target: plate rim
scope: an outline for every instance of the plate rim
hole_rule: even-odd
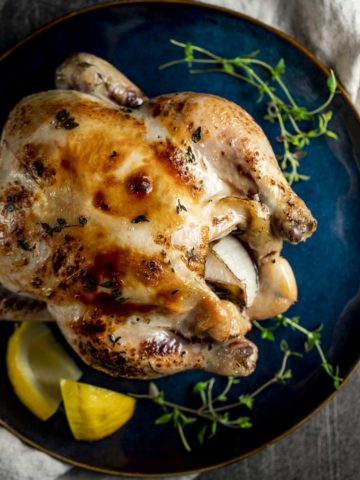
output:
[[[90,5],[71,11],[52,20],[30,33],[0,54],[0,63],[22,46],[25,45],[33,39],[57,25],[65,22],[70,19],[92,11],[114,7],[121,5],[136,5],[156,3],[163,4],[187,5],[221,12],[239,18],[256,25],[274,34],[290,44],[311,60],[324,76],[328,76],[331,70],[316,57],[307,47],[290,35],[262,21],[241,12],[225,7],[195,0],[111,0],[103,3]],[[69,465],[79,467],[87,470],[116,476],[150,478],[164,478],[170,475],[174,476],[198,474],[225,467],[247,458],[276,443],[289,435],[301,427],[327,405],[328,405],[335,396],[353,377],[360,364],[360,356],[349,371],[338,389],[334,391],[312,411],[292,427],[257,448],[226,461],[208,466],[188,470],[162,473],[124,472],[88,465],[63,456],[46,448],[23,435],[5,421],[0,418],[0,425],[27,445]],[[356,107],[345,88],[337,78],[339,92],[360,124],[360,112]]]

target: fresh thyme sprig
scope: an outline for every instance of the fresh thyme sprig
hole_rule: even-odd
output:
[[[255,397],[271,386],[278,383],[285,383],[292,378],[292,371],[288,367],[288,361],[291,356],[303,357],[301,353],[290,350],[287,342],[283,338],[280,343],[280,348],[284,353],[280,368],[271,378],[252,392],[239,394],[235,392],[233,387],[241,381],[233,377],[228,377],[225,387],[214,395],[217,380],[213,377],[206,381],[196,383],[191,391],[198,396],[201,403],[197,408],[190,407],[167,400],[164,392],[159,390],[155,382],[150,382],[148,394],[128,394],[136,398],[151,401],[162,407],[164,413],[155,420],[155,425],[161,425],[171,423],[178,432],[180,438],[186,450],[191,451],[190,445],[185,433],[185,428],[199,421],[200,427],[197,432],[197,437],[200,444],[204,443],[206,438],[212,438],[216,433],[219,426],[229,428],[246,429],[252,427],[251,417],[247,415],[237,415],[245,408],[249,410],[253,408]],[[275,324],[264,326],[255,320],[254,324],[261,332],[261,337],[266,340],[275,341],[274,332],[281,327],[288,327],[301,333],[306,336],[304,347],[306,353],[311,351],[315,347],[321,359],[323,369],[333,380],[334,386],[337,390],[343,380],[339,375],[339,367],[334,368],[327,360],[321,345],[321,333],[322,325],[311,331],[299,324],[300,317],[294,317],[290,318],[283,315],[278,315],[272,320]],[[230,393],[232,398],[237,395],[236,401],[227,402]]]
[[[300,317],[294,317],[290,318],[283,315],[277,315],[274,319],[269,321],[274,323],[269,326],[265,326],[256,321],[253,322],[256,327],[261,331],[261,337],[267,340],[274,341],[275,337],[274,332],[281,327],[289,327],[293,330],[296,330],[306,336],[306,338],[304,346],[305,352],[309,352],[315,347],[320,357],[322,367],[327,374],[333,379],[334,388],[338,389],[343,379],[339,374],[339,366],[334,367],[330,364],[326,357],[321,344],[321,332],[323,325],[321,324],[313,330],[309,330],[299,324]]]
[[[337,139],[336,133],[328,129],[328,125],[332,117],[332,111],[327,109],[331,103],[337,91],[337,80],[332,69],[327,79],[327,85],[329,92],[329,96],[323,104],[312,110],[298,104],[284,82],[283,77],[285,70],[285,61],[281,58],[277,64],[273,66],[264,61],[257,58],[258,51],[246,55],[229,58],[222,57],[208,50],[190,43],[185,43],[174,40],[169,40],[173,45],[183,48],[184,54],[183,58],[169,62],[161,66],[160,70],[182,63],[186,63],[190,69],[190,73],[198,74],[202,73],[221,72],[239,79],[255,87],[259,94],[258,103],[267,97],[267,112],[264,118],[272,123],[278,122],[279,134],[276,139],[282,144],[283,152],[278,155],[278,161],[284,173],[290,184],[302,180],[309,180],[308,176],[298,173],[300,161],[305,155],[304,147],[310,144],[311,139],[325,135],[332,138]],[[193,64],[202,64],[209,68],[203,69],[192,69]],[[266,79],[261,75],[266,72]]]
[[[193,388],[193,393],[198,396],[201,403],[199,407],[193,408],[169,401],[165,397],[165,393],[159,390],[155,382],[150,382],[148,394],[128,394],[136,398],[151,401],[162,407],[164,413],[155,420],[155,425],[161,425],[171,423],[178,432],[180,438],[186,450],[191,451],[190,445],[185,433],[186,427],[197,422],[201,425],[197,433],[197,437],[200,444],[204,442],[206,438],[212,438],[216,433],[218,426],[235,429],[247,429],[252,427],[251,418],[247,415],[238,416],[238,410],[245,408],[251,410],[253,406],[255,397],[271,386],[277,383],[284,383],[292,377],[292,371],[288,367],[288,361],[291,356],[303,356],[290,350],[286,341],[282,340],[279,346],[284,353],[280,368],[272,378],[251,393],[237,395],[237,401],[224,405],[233,386],[241,382],[233,377],[228,377],[225,387],[215,395],[216,379],[213,377],[206,381],[196,383]]]

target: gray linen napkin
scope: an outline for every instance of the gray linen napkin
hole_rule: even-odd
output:
[[[247,14],[279,29],[291,35],[305,46],[321,60],[327,66],[333,68],[358,109],[360,108],[360,4],[358,0],[228,0],[207,0],[203,3],[219,5]]]
[[[236,10],[263,21],[291,35],[305,45],[326,65],[333,68],[355,104],[360,109],[360,10],[358,0],[279,0],[206,0],[209,4],[219,5]],[[0,428],[0,480],[103,480],[113,478],[109,476],[85,471],[71,467],[25,445],[6,430]],[[75,9],[87,5],[89,1],[82,1],[66,2],[68,7],[72,2]],[[34,8],[41,8],[41,1],[33,1]],[[195,476],[178,477],[179,480],[190,480]]]

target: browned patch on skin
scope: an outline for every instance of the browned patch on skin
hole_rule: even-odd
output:
[[[154,239],[154,242],[159,245],[170,246],[171,242],[170,238],[168,238],[164,235],[160,233],[161,234],[157,234]]]
[[[178,183],[193,186],[191,185],[196,185],[196,181],[194,177],[190,172],[186,164],[185,156],[181,149],[180,149],[170,142],[170,140],[167,140],[166,143],[162,142],[157,142],[152,144],[152,147],[156,155],[156,157],[166,168],[171,175],[177,179]]]
[[[30,123],[28,118],[26,117],[31,117],[32,113],[33,115],[33,110],[32,106],[28,105],[23,105],[22,107],[17,110],[14,116],[13,121],[9,123],[8,127],[8,131],[9,135],[13,135],[22,130],[26,130],[27,125]]]
[[[213,217],[212,222],[213,226],[216,226],[222,223],[228,219],[228,216],[224,216],[220,217]]]
[[[35,144],[29,143],[24,145],[24,158],[29,161],[32,161],[36,159],[37,156],[38,158],[40,151],[40,146]]]
[[[42,279],[38,277],[34,277],[31,282],[31,285],[36,288],[38,288],[42,286],[43,282],[43,280]]]
[[[183,110],[185,106],[186,101],[181,101],[177,103],[175,107],[176,112],[181,113]],[[191,127],[192,129],[192,124]]]
[[[239,164],[235,166],[238,172],[242,177],[246,177],[248,179],[252,181],[253,179],[252,175],[248,172],[244,170],[244,168],[240,165]],[[254,188],[256,188],[255,184],[254,183]]]
[[[111,282],[113,288],[119,288],[122,282],[121,280],[126,274],[128,259],[125,251],[121,251],[119,248],[108,252],[98,253],[95,256],[92,266],[88,267],[83,273],[83,278],[86,285],[88,286],[92,284],[95,286],[105,281]]]
[[[119,179],[112,175],[111,175],[104,177],[103,183],[106,188],[111,188],[111,187],[120,189],[122,186],[122,182],[119,182]]]
[[[101,191],[97,191],[94,196],[93,199],[93,204],[95,207],[100,209],[104,211],[109,211],[110,209],[109,205],[108,204],[105,200],[105,196],[103,192]]]
[[[123,351],[120,352],[109,349],[109,346],[104,343],[96,346],[91,342],[79,342],[78,349],[81,355],[86,359],[87,363],[98,368],[115,377],[122,376],[132,378],[140,378],[146,376],[146,371],[139,364],[136,358],[127,358],[127,352]]]
[[[186,251],[183,250],[185,254],[184,259],[187,265],[190,270],[195,272],[202,276],[204,275],[206,258],[208,254],[209,233],[209,229],[207,226],[203,226],[201,232],[201,242],[194,247]]]
[[[6,289],[0,285],[0,293],[1,307],[0,314],[8,310],[17,311],[28,310],[35,311],[39,311],[44,309],[46,305],[41,301],[23,296],[15,294]]]
[[[60,249],[58,249],[52,257],[52,265],[54,273],[57,274],[60,269],[64,263],[66,258],[64,252]]]
[[[60,164],[63,169],[67,172],[73,175],[76,175],[76,169],[74,166],[73,162],[67,158],[62,158]]]
[[[152,112],[152,116],[155,118],[162,114],[161,104],[159,103],[155,103],[157,104],[153,105]]]
[[[160,291],[157,294],[157,300],[159,304],[167,306],[167,310],[170,311],[177,311],[177,305],[179,302],[179,296],[181,295],[181,291],[180,289],[182,285],[179,285],[176,287]]]
[[[231,354],[234,349],[236,349],[237,357],[239,362],[241,362],[246,368],[247,364],[247,360],[254,352],[254,346],[250,344],[242,339],[236,339],[233,341],[229,342],[225,350],[226,353]]]
[[[170,280],[170,266],[158,258],[146,258],[127,250],[117,249],[115,250],[96,254],[92,264],[87,266],[78,276],[78,283],[83,289],[76,289],[76,299],[87,305],[91,305],[98,308],[103,314],[114,315],[121,320],[134,313],[146,313],[164,308],[166,311],[166,302],[157,300],[156,304],[149,303],[139,304],[126,297],[126,291],[123,286],[141,283],[147,285],[156,286],[161,282]]]
[[[168,341],[159,342],[153,341],[143,341],[138,345],[134,346],[128,343],[121,338],[114,344],[109,338],[108,342],[95,338],[88,341],[80,341],[75,347],[88,364],[109,374],[115,376],[122,376],[130,378],[147,378],[160,376],[167,372],[171,372],[175,368],[199,368],[201,364],[198,358],[194,358],[192,363],[187,357],[187,352],[176,338],[169,338]]]
[[[21,218],[18,218],[17,222],[12,225],[10,229],[10,234],[15,236],[16,238],[20,240],[24,239],[25,235],[24,236],[25,229],[25,225],[23,217],[19,217]]]
[[[126,183],[127,188],[130,193],[133,194],[139,198],[143,198],[149,194],[153,188],[152,181],[150,177],[144,173],[138,173],[127,178]]]
[[[43,163],[40,159],[33,161],[32,167],[34,172],[38,177],[42,177],[45,171],[45,167]]]
[[[67,233],[67,234],[64,235],[64,238],[65,242],[69,243],[75,240],[75,238],[71,235]]]
[[[139,313],[148,313],[156,309],[156,305],[148,304],[139,304],[131,302],[121,298],[115,298],[110,294],[104,292],[100,292],[90,297],[86,296],[80,295],[79,299],[85,304],[89,304],[97,308],[104,315],[114,315],[118,321],[125,322],[127,317],[133,314]]]
[[[16,205],[14,206],[19,206],[30,207],[32,203],[31,201],[32,193],[23,186],[19,186],[13,185],[15,186],[9,186],[9,188],[5,191],[4,195],[5,199],[4,203],[8,205],[10,203]]]
[[[83,271],[82,278],[83,285],[87,291],[95,291],[97,286],[101,286],[102,283],[106,282],[104,288],[109,289],[110,294],[113,289],[121,290],[126,277],[129,275],[132,279],[134,275],[141,278],[145,283],[155,285],[165,273],[165,267],[160,259],[154,258],[147,258],[128,250],[119,248],[111,251],[96,254],[92,264]]]
[[[146,281],[151,283],[153,284],[158,282],[160,278],[163,271],[163,268],[161,263],[155,260],[144,260],[141,262],[141,266],[139,272],[141,276],[143,276]]]
[[[148,357],[164,357],[168,355],[175,354],[180,354],[182,350],[182,346],[180,342],[174,337],[172,338],[159,338],[161,339],[153,338],[141,342],[139,349],[140,353]]]
[[[100,319],[81,319],[72,323],[72,327],[73,331],[79,335],[90,337],[105,332],[107,327],[105,322]]]
[[[30,143],[24,145],[23,151],[23,155],[20,154],[19,160],[22,166],[25,170],[29,176],[30,176],[36,181],[40,180],[40,179],[53,182],[54,181],[53,177],[56,175],[56,171],[54,167],[46,164],[44,157],[43,147],[41,145]]]

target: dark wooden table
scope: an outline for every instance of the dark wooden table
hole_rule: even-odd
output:
[[[358,396],[360,389],[360,370],[358,370],[347,384],[333,400],[303,426],[295,432],[257,454],[236,464],[201,475],[198,480],[228,480],[232,479],[253,480],[360,480],[360,400]],[[0,52],[4,51],[26,35],[49,21],[66,13],[94,3],[101,3],[101,0],[0,0]],[[75,468],[60,478],[62,480],[99,480],[111,477],[84,471]]]

